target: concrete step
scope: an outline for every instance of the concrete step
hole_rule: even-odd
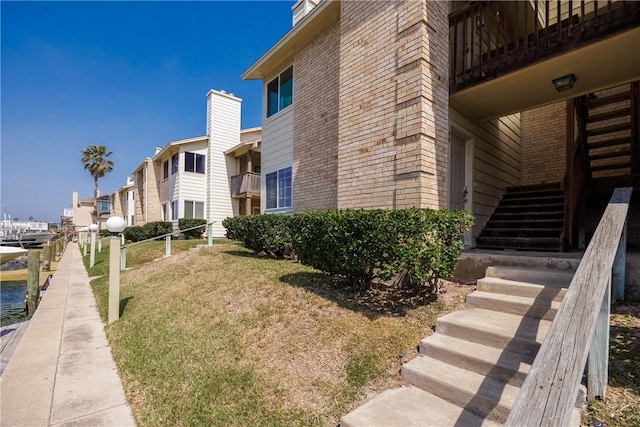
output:
[[[340,423],[341,427],[370,427],[374,426],[387,427],[393,427],[404,426],[408,427],[427,426],[441,427],[450,426],[469,426],[496,427],[501,425],[493,421],[484,419],[476,414],[416,387],[410,386],[385,391],[365,404],[357,408],[343,417]]]
[[[458,367],[497,379],[518,387],[522,385],[534,360],[532,356],[522,354],[483,345],[436,333],[420,341],[420,353],[430,358],[439,360]]]
[[[479,291],[475,291],[467,295],[466,302],[470,305],[474,307],[490,310],[499,311],[535,318],[539,318],[547,320],[553,320],[560,305],[559,301],[541,301],[531,298],[492,293]]]
[[[498,422],[504,422],[521,388],[504,383],[506,382],[451,365],[445,362],[421,355],[404,364],[401,371],[403,379],[410,384],[432,393],[446,400],[482,416]]]
[[[513,352],[532,356],[536,354],[551,324],[548,320],[520,316],[513,314],[477,308],[473,308],[450,313],[437,319],[436,324],[436,332],[442,334],[492,347],[504,349]]]
[[[561,302],[567,292],[567,288],[551,286],[545,286],[533,283],[529,283],[516,281],[494,277],[485,277],[477,281],[477,291],[524,297],[535,299],[539,304],[543,301],[556,301]]]
[[[562,270],[525,267],[501,266],[490,266],[486,268],[485,277],[493,277],[522,282],[551,286],[568,287],[573,277],[574,272]]]

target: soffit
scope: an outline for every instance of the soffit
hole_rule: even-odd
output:
[[[528,67],[466,89],[450,96],[450,106],[462,113],[477,120],[486,120],[571,98],[640,79],[640,26],[607,39],[538,63]],[[576,83],[572,89],[557,93],[551,80],[572,73],[576,75]]]

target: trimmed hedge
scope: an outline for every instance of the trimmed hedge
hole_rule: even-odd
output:
[[[226,229],[226,237],[233,240],[241,241],[245,247],[258,254],[265,254],[279,259],[290,253],[291,249],[291,235],[289,229],[289,216],[273,214],[258,214],[245,216],[229,217],[223,220],[222,224]]]
[[[178,226],[179,230],[185,230],[194,227],[206,224],[206,219],[184,218],[180,218],[178,221]],[[186,239],[201,239],[206,227],[199,228],[187,231],[182,231]]]
[[[223,221],[229,239],[238,240],[254,252],[267,254],[279,258],[288,251],[293,250],[300,262],[327,273],[346,277],[356,284],[365,285],[375,277],[386,280],[403,271],[407,272],[411,283],[430,285],[434,290],[438,279],[451,277],[460,255],[463,245],[461,237],[473,224],[473,216],[466,211],[416,209],[396,210],[379,210],[366,210],[310,211],[289,216],[266,214],[229,218]]]
[[[154,222],[150,222],[142,226],[132,226],[125,228],[124,232],[125,239],[132,242],[136,242],[172,233],[173,229],[173,222],[156,221]]]

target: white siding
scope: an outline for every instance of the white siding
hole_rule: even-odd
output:
[[[293,143],[294,139],[293,132],[294,127],[293,122],[294,115],[292,106],[264,120],[262,132],[261,161],[261,195],[261,212],[265,212],[266,202],[266,174],[276,171],[284,167],[292,166],[293,160]],[[277,211],[286,213],[291,212],[291,208]],[[292,177],[292,181],[295,182],[295,177]]]
[[[208,205],[205,209],[208,221],[216,221],[213,225],[213,237],[223,237],[226,232],[221,222],[227,217],[233,216],[233,210],[230,189],[230,180],[231,172],[226,168],[228,167],[224,152],[237,145],[240,141],[240,121],[241,99],[225,93],[211,90],[208,94],[207,105],[207,134],[209,138],[209,145],[207,161],[208,199]]]

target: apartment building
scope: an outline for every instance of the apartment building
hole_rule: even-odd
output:
[[[240,130],[241,99],[223,91],[210,90],[207,97],[206,135],[173,141],[155,149],[153,156],[145,158],[134,171],[130,180],[114,197],[122,208],[118,215],[126,215],[129,225],[140,225],[154,221],[172,221],[177,225],[179,218],[198,218],[213,222],[213,237],[222,237],[226,234],[221,222],[224,218],[235,215],[255,213],[255,202],[259,207],[260,194],[254,190],[260,187],[260,128]]]
[[[526,2],[338,1],[298,0],[293,6],[293,27],[243,73],[243,78],[263,81],[262,212],[284,213],[316,209],[357,208],[450,208],[470,210],[477,218],[467,245],[557,250],[583,246],[607,197],[616,185],[638,185],[640,158],[638,146],[638,81],[640,77],[638,4],[634,2],[572,2],[530,1]],[[532,217],[521,214],[516,222],[490,222],[506,190],[518,187],[540,202],[522,207],[523,212],[541,211],[542,225],[528,234]],[[630,243],[640,245],[640,229],[629,226]],[[638,218],[638,203],[635,195],[631,216]],[[554,205],[548,216],[542,205]],[[575,152],[587,153],[578,159]]]

